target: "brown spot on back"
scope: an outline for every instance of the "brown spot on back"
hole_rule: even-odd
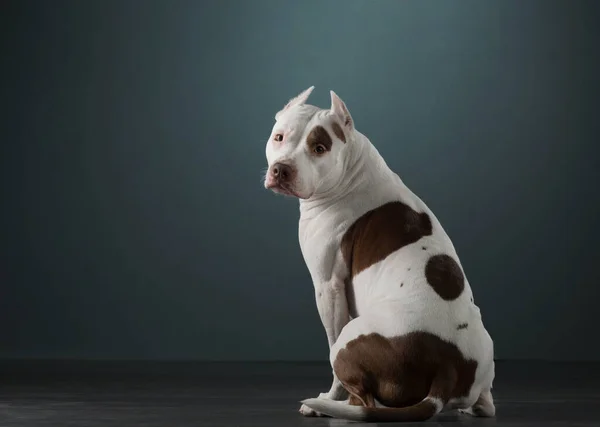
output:
[[[311,131],[307,137],[307,144],[309,148],[312,152],[317,145],[322,145],[326,151],[330,151],[333,144],[332,138],[328,132],[323,126],[317,125]]]
[[[457,262],[451,256],[444,254],[438,254],[429,258],[425,267],[425,275],[427,280],[430,285],[441,298],[447,301],[453,300],[459,297],[463,291],[465,286],[465,280],[463,272]]]
[[[429,216],[425,213],[419,213],[400,201],[387,203],[366,213],[356,220],[345,233],[341,242],[341,250],[352,277],[374,264],[384,259],[390,254],[403,247],[419,240],[423,237],[432,234],[432,225]]]
[[[376,399],[386,406],[398,408],[417,404],[428,396],[446,400],[468,396],[475,377],[478,362],[464,358],[457,346],[427,332],[413,332],[400,337],[386,338],[378,334],[362,335],[348,343],[344,349],[340,350],[333,364],[334,372],[349,393],[354,396],[353,403],[368,402]]]
[[[345,143],[346,143],[346,138],[342,128],[341,127],[337,122],[333,122],[332,125],[333,132],[334,132],[337,137]]]
[[[463,324],[459,324],[456,329],[458,330],[467,329],[468,327],[468,323],[461,323]]]

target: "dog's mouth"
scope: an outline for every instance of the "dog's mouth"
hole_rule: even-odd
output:
[[[267,178],[265,182],[265,188],[266,188],[276,193],[291,197],[302,198],[297,192],[292,189],[290,185],[283,183],[279,182],[276,180],[269,179]]]
[[[298,198],[302,198],[299,194],[287,186],[280,184],[275,184],[267,188],[279,194]]]

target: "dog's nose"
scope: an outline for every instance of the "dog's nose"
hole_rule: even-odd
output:
[[[273,165],[271,173],[272,173],[273,177],[277,178],[279,181],[283,182],[288,181],[291,179],[292,175],[292,168],[289,166],[285,164],[281,163],[277,163]]]

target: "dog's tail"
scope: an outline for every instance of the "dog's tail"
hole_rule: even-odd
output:
[[[406,422],[425,421],[442,411],[448,402],[456,382],[456,371],[451,367],[446,366],[440,369],[432,382],[429,393],[421,402],[410,406],[401,408],[381,407],[372,408],[368,407],[351,405],[344,402],[321,398],[315,398],[302,401],[308,407],[327,416],[353,421],[366,422]]]

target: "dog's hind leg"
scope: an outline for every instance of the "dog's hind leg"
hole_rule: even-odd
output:
[[[460,412],[479,417],[493,417],[495,414],[495,406],[493,401],[493,397],[490,389],[485,389],[480,395],[475,403],[470,407],[464,410],[460,410]]]
[[[487,371],[484,375],[484,386],[480,394],[475,402],[472,406],[465,409],[459,409],[460,412],[479,417],[495,417],[495,407],[493,397],[491,392],[493,380],[495,376],[495,362],[492,360]]]

